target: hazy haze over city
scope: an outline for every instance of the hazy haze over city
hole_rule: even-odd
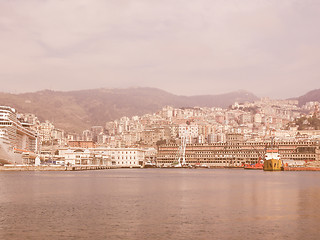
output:
[[[47,0],[13,1],[5,0],[0,2],[0,78],[1,86],[0,91],[16,93],[46,89],[63,90],[72,90],[93,88],[156,87],[176,94],[187,95],[224,93],[240,89],[248,90],[259,96],[268,96],[278,98],[295,97],[319,87],[320,38],[320,0],[201,0],[197,1],[183,0],[164,0],[160,1],[148,0],[121,0],[99,1],[73,0],[67,1]]]

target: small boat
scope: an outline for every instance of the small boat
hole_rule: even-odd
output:
[[[156,164],[150,161],[146,161],[148,162],[145,162],[144,167],[145,168],[156,168]]]
[[[251,170],[263,170],[264,165],[263,160],[261,163],[261,159],[258,163],[252,164],[246,164],[244,165],[244,169]]]

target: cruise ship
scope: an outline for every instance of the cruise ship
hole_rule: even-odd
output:
[[[37,134],[35,131],[31,130],[29,125],[25,124],[18,120],[16,111],[14,108],[7,106],[0,106],[0,165],[7,164],[23,164],[23,160],[22,155],[27,152],[36,152],[38,147],[38,143]]]

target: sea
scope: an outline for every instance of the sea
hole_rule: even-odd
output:
[[[166,239],[247,239],[320,239],[320,172],[266,172],[259,170],[227,169],[108,169],[110,170],[51,172],[0,172],[0,239],[6,240],[27,239],[109,239],[135,239],[139,240]]]

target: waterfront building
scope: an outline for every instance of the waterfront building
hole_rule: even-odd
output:
[[[102,166],[100,165],[107,166],[111,166],[111,162],[110,157],[102,152],[97,153],[89,149],[73,148],[74,149],[68,148],[70,149],[60,149],[59,152],[59,159],[64,159],[64,163],[66,165],[97,165]],[[63,161],[59,160],[60,165]]]
[[[204,164],[211,167],[239,167],[245,164],[253,164],[259,161],[259,159],[263,158],[265,153],[265,149],[270,143],[270,141],[262,142],[248,142],[235,140],[237,141],[230,141],[223,143],[199,144],[187,144],[185,156],[186,158],[186,163],[191,165]],[[279,149],[279,153],[282,160],[307,161],[320,161],[320,146],[319,141],[303,141],[295,142],[278,142],[276,143]],[[158,147],[157,162],[158,166],[169,166],[177,160],[176,157],[180,146],[176,144],[166,144]]]
[[[142,167],[145,159],[145,151],[141,149],[133,148],[114,148],[112,149],[108,149],[109,153],[111,157],[112,164],[113,166],[122,167]]]
[[[65,164],[74,165],[103,165],[116,167],[131,168],[141,168],[144,164],[146,153],[147,151],[149,156],[155,156],[154,149],[150,149],[146,150],[138,148],[109,148],[105,147],[91,148],[63,148],[59,149],[59,158],[65,158]]]

